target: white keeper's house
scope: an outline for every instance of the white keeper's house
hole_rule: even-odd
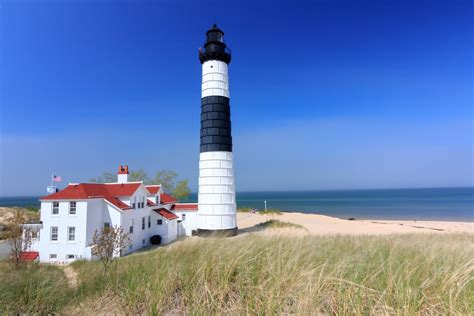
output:
[[[27,250],[29,255],[36,254],[41,262],[69,262],[79,259],[91,259],[92,238],[96,230],[100,230],[105,227],[121,226],[125,232],[129,234],[131,245],[120,254],[125,255],[150,245],[150,237],[158,234],[161,238],[161,244],[168,244],[183,235],[191,235],[197,226],[197,213],[198,207],[196,203],[179,203],[171,196],[163,192],[160,185],[145,185],[141,182],[128,182],[128,166],[119,166],[117,183],[71,183],[62,190],[41,198],[40,222],[25,225],[34,231],[31,248]]]

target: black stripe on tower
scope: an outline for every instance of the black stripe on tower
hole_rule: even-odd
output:
[[[230,111],[229,98],[221,96],[209,96],[201,99],[201,133],[200,152],[219,151],[223,151],[232,152],[232,143],[231,130]]]

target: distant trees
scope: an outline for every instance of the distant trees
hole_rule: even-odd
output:
[[[179,200],[185,199],[190,196],[191,191],[189,187],[189,179],[178,180],[178,174],[174,171],[165,169],[157,171],[154,178],[150,178],[146,172],[146,171],[141,168],[137,170],[131,170],[129,173],[129,181],[143,181],[143,183],[148,185],[153,184],[160,184],[165,192],[170,194],[174,197]],[[92,182],[100,183],[115,182],[117,181],[117,176],[111,172],[107,171],[104,171],[101,176],[99,176],[90,180]]]
[[[185,199],[189,196],[191,192],[188,183],[189,182],[186,178],[186,180],[182,180],[177,183],[174,187],[173,191],[173,195],[178,201],[181,200]]]
[[[144,184],[149,184],[151,183],[150,179],[145,171],[141,168],[139,169],[134,171],[130,171],[128,177],[129,181],[143,181]]]
[[[155,184],[161,184],[163,190],[170,193],[174,192],[176,185],[177,174],[175,171],[169,170],[160,170],[156,173],[154,181]]]
[[[97,178],[93,178],[89,180],[92,182],[97,183],[105,183],[116,182],[117,180],[117,175],[113,173],[108,171],[104,171],[101,176],[98,176]]]
[[[128,234],[124,232],[123,228],[120,226],[116,226],[112,227],[105,227],[100,231],[96,230],[93,236],[91,245],[91,253],[98,258],[102,262],[104,274],[106,274],[109,268],[115,260],[125,248],[129,246],[131,242],[131,240]]]

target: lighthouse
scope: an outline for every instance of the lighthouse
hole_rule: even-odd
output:
[[[231,128],[228,66],[231,60],[231,54],[223,39],[224,33],[215,24],[206,33],[206,41],[203,48],[199,48],[199,59],[202,65],[201,123],[200,136],[199,182],[197,228],[198,235],[206,235],[216,233],[227,235],[233,235],[237,234],[236,205]]]

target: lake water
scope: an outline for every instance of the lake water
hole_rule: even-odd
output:
[[[265,199],[267,203],[267,207],[292,212],[315,213],[344,218],[354,217],[360,219],[396,219],[474,221],[474,187],[468,188],[449,188],[415,189],[360,190],[316,191],[258,192],[237,192],[238,207],[249,207],[263,209]],[[40,206],[37,197],[12,197],[10,198],[0,198],[0,206]],[[190,201],[196,201],[197,197],[195,193],[190,196]]]

